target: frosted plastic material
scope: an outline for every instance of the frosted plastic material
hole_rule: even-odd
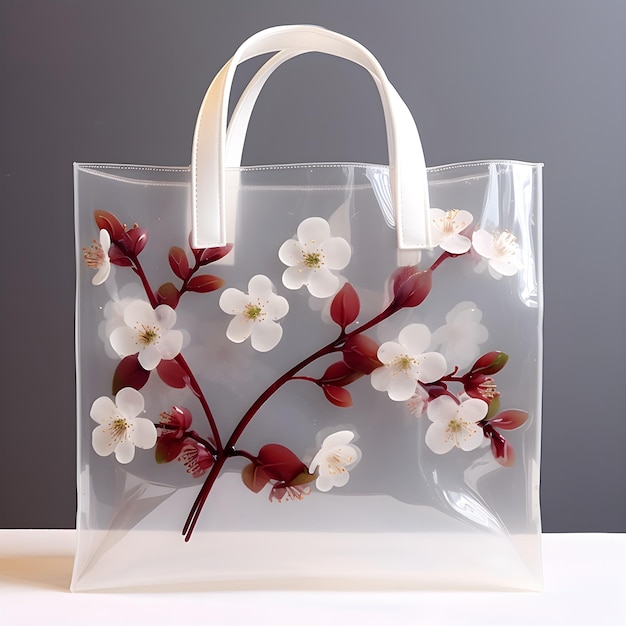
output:
[[[227,247],[191,249],[193,168],[78,164],[74,165],[77,256],[78,543],[72,582],[73,591],[201,585],[211,588],[540,589],[542,585],[540,546],[539,473],[541,402],[541,165],[509,161],[486,161],[431,168],[427,172],[433,250],[399,250],[389,167],[362,163],[322,163],[227,168],[223,173],[227,203]]]

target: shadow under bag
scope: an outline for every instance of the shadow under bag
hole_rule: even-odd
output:
[[[211,83],[198,116],[190,168],[78,163],[74,167],[78,280],[77,292],[78,546],[71,588],[76,591],[205,583],[212,588],[541,589],[539,486],[542,291],[541,274],[541,164],[489,160],[426,169],[418,133],[409,111],[374,58],[361,44],[316,26],[282,26],[260,32],[244,43]],[[370,71],[384,106],[390,164],[320,163],[241,167],[241,156],[250,115],[260,91],[274,70],[294,56],[316,51],[348,59]],[[273,52],[245,89],[227,125],[227,110],[233,76],[239,62]]]

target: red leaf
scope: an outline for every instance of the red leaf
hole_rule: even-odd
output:
[[[332,319],[343,329],[356,320],[360,310],[360,301],[357,293],[350,283],[345,283],[335,296],[331,304],[330,313]]]
[[[415,307],[422,303],[428,295],[432,287],[432,270],[419,271],[413,266],[405,266],[397,269],[391,276],[395,306],[398,308],[409,307]]]
[[[528,413],[525,411],[512,409],[503,411],[488,421],[490,424],[506,430],[512,430],[520,427],[528,420]]]
[[[176,360],[161,360],[156,369],[159,376],[164,383],[173,388],[184,388],[189,382],[189,376],[179,364]]]
[[[345,386],[353,382],[364,375],[363,374],[354,370],[343,361],[339,361],[330,365],[322,377],[319,382],[326,384],[331,384],[337,386]]]
[[[497,462],[506,467],[513,467],[515,460],[515,453],[511,444],[498,433],[494,431],[494,434],[491,439],[491,447],[492,453]]]
[[[187,290],[200,293],[205,293],[214,291],[222,287],[225,283],[224,279],[211,275],[200,275],[192,278],[187,284]]]
[[[160,464],[170,462],[176,459],[180,453],[185,443],[184,439],[177,438],[165,432],[160,432],[159,435],[155,450],[155,461]]]
[[[94,218],[98,228],[107,230],[110,236],[112,241],[121,241],[124,236],[125,230],[122,224],[115,215],[109,212],[101,210],[96,210],[94,213]]]
[[[327,399],[333,404],[344,409],[350,407],[353,403],[351,395],[349,391],[343,387],[331,385],[323,385],[322,389]]]
[[[139,255],[146,245],[148,240],[148,234],[146,229],[135,226],[125,233],[125,241],[129,249],[135,256]]]
[[[265,471],[260,467],[253,463],[250,463],[243,468],[242,473],[242,479],[244,483],[249,489],[255,493],[257,493],[262,490],[269,481],[269,477]]]
[[[379,347],[377,343],[367,335],[359,334],[350,338],[346,343],[343,349],[343,354],[345,362],[353,369],[363,374],[368,375],[373,371],[383,365],[378,359],[377,354]]]
[[[295,477],[308,470],[300,459],[289,449],[279,444],[267,444],[260,449],[258,456],[258,462],[270,478],[286,482],[290,482]]]
[[[475,363],[470,370],[473,375],[477,374],[481,374],[486,376],[494,374],[503,369],[507,362],[509,357],[505,352],[493,351],[481,356]]]
[[[122,389],[126,387],[131,387],[139,391],[145,385],[149,378],[150,372],[143,369],[139,363],[137,354],[127,356],[121,360],[116,369],[113,377],[112,386],[112,394],[115,395]]]
[[[190,269],[187,256],[184,250],[179,247],[174,246],[170,248],[168,259],[173,272],[176,276],[184,281],[189,275]]]
[[[233,244],[229,243],[224,246],[207,248],[202,249],[192,248],[192,252],[197,262],[201,265],[206,265],[222,258],[228,254],[233,249]],[[190,242],[191,244],[191,237]]]
[[[156,297],[158,304],[166,304],[175,309],[178,303],[180,295],[178,289],[170,282],[161,285],[158,289],[156,293]]]

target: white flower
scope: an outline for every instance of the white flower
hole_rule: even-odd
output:
[[[156,427],[149,419],[137,417],[144,409],[144,398],[138,391],[129,387],[120,390],[115,397],[115,403],[108,397],[104,396],[95,400],[90,411],[90,417],[100,425],[92,432],[92,444],[96,453],[101,456],[107,456],[114,452],[117,460],[125,464],[133,460],[136,446],[145,449],[151,448],[156,444],[157,436]]]
[[[138,353],[138,361],[145,370],[152,370],[159,364],[162,359],[169,360],[177,356],[182,348],[183,340],[183,332],[176,330],[170,330],[176,321],[176,313],[170,306],[162,304],[153,309],[147,301],[137,300],[125,306],[123,313],[124,326],[118,327],[111,332],[110,341],[113,348],[119,356],[123,357]]]
[[[488,339],[488,332],[486,327],[480,323],[483,314],[474,302],[465,301],[458,304],[446,314],[446,324],[434,331],[432,338],[432,346],[442,345],[441,351],[448,363],[463,368],[474,362],[480,351],[479,346]]]
[[[489,272],[494,278],[498,279],[504,276],[512,276],[516,274],[521,267],[520,249],[515,236],[507,231],[500,233],[497,232],[491,233],[485,230],[478,230],[473,235],[472,242],[473,246],[477,253],[487,260]]]
[[[360,459],[361,455],[360,449],[354,445],[349,445],[355,436],[353,432],[346,430],[333,433],[325,438],[318,453],[314,457],[309,467],[309,473],[314,473],[317,468],[318,474],[316,481],[316,486],[320,491],[327,492],[333,487],[340,487],[346,485],[349,480],[349,470],[353,469]]]
[[[433,228],[431,229],[432,243],[435,246],[439,245],[444,250],[452,254],[461,254],[467,252],[471,246],[471,242],[469,238],[459,234],[464,230],[473,222],[473,216],[469,212],[456,209],[444,212],[442,209],[432,208],[430,214]]]
[[[224,312],[235,316],[229,325],[226,333],[228,338],[235,343],[241,343],[251,336],[251,343],[253,348],[261,352],[269,351],[279,343],[283,332],[282,328],[276,321],[284,317],[289,309],[289,304],[285,298],[274,293],[272,283],[268,277],[263,275],[256,275],[248,282],[248,294],[233,288],[225,289],[219,298],[219,306]]]
[[[397,342],[386,342],[381,345],[377,354],[378,358],[384,365],[374,370],[371,375],[372,386],[379,391],[387,391],[390,398],[395,401],[405,401],[410,399],[416,391],[419,381],[425,383],[436,381],[445,375],[447,366],[445,358],[441,354],[434,352],[423,352],[429,347],[431,336],[429,329],[424,324],[410,324],[401,331]]]
[[[454,446],[466,451],[471,451],[480,446],[484,437],[482,428],[476,424],[486,416],[488,408],[487,403],[480,399],[470,398],[458,404],[449,396],[440,396],[429,403],[427,411],[429,419],[433,422],[429,427],[426,433],[425,442],[432,451],[438,454],[443,454],[450,451]]]
[[[92,285],[100,285],[106,281],[110,273],[111,266],[108,252],[110,247],[111,241],[110,236],[107,230],[101,228],[99,236],[99,242],[93,240],[92,245],[88,248],[83,248],[83,257],[87,266],[97,271],[92,280]]]
[[[319,298],[331,297],[339,288],[339,278],[330,270],[343,270],[348,264],[351,257],[351,249],[349,243],[341,237],[332,237],[329,223],[324,219],[317,217],[311,217],[301,222],[297,230],[297,239],[291,239],[285,242],[279,249],[279,258],[285,264],[289,266],[284,272],[282,277],[283,283],[288,289],[297,290],[305,284],[312,296]]]

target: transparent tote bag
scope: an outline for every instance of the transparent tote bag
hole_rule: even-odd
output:
[[[537,589],[541,588],[539,482],[541,331],[541,165],[509,161],[475,162],[426,169],[417,130],[408,110],[371,54],[356,42],[317,26],[285,26],[262,31],[245,42],[212,82],[199,112],[190,167],[76,164],[78,440],[78,542],[72,590],[184,585],[331,588]],[[275,68],[295,56],[315,50],[358,62],[371,73],[383,103],[389,147],[389,166],[363,163],[322,163],[240,167],[242,148],[254,100]],[[240,61],[269,52],[275,53],[249,82],[226,128],[226,113],[233,74]]]

